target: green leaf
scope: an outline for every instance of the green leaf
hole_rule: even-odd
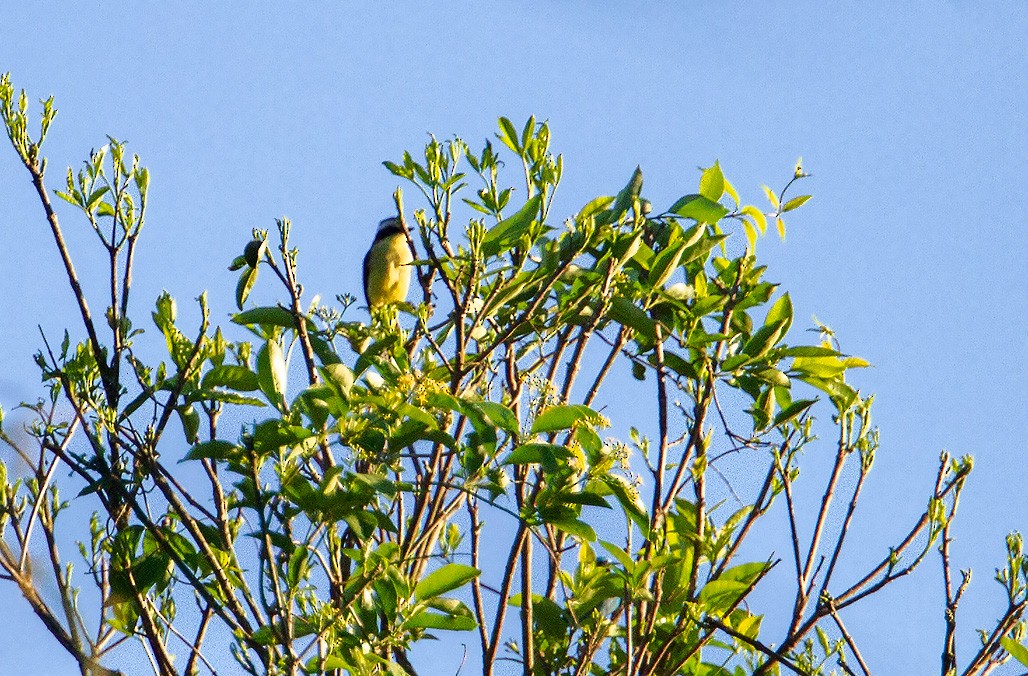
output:
[[[180,418],[187,443],[196,443],[199,439],[198,434],[200,421],[199,415],[194,407],[190,405],[185,405],[177,408],[176,410]]]
[[[315,335],[309,334],[312,350],[324,366],[339,363],[342,361],[335,351],[330,342],[319,336]]]
[[[728,579],[717,579],[707,583],[700,592],[699,597],[700,602],[706,605],[706,611],[721,615],[729,611],[742,597],[750,586],[745,583]]]
[[[517,447],[504,459],[503,464],[540,464],[545,472],[551,473],[560,470],[560,461],[571,457],[571,451],[564,446],[545,443],[527,443]]]
[[[756,207],[748,204],[740,209],[740,213],[748,216],[752,218],[760,233],[763,234],[766,230],[767,223],[765,214]]]
[[[848,385],[840,379],[829,379],[812,376],[801,376],[800,379],[818,389],[828,394],[832,401],[840,412],[847,410],[856,400],[858,392]]]
[[[634,200],[640,195],[643,184],[643,175],[640,167],[637,166],[629,182],[618,194],[604,222],[611,223],[617,221],[632,205]]]
[[[677,268],[682,258],[683,253],[685,249],[684,242],[679,242],[659,252],[654,259],[649,272],[648,279],[650,286],[654,288],[660,288],[668,281]]]
[[[339,669],[344,669],[352,672],[353,668],[353,664],[349,661],[337,655],[328,655],[323,658],[316,656],[309,659],[305,666],[309,673],[325,673]],[[263,632],[266,627],[259,630]]]
[[[718,579],[721,580],[728,580],[742,583],[747,587],[753,584],[768,568],[768,564],[763,562],[750,562],[735,566],[724,571]]]
[[[256,391],[259,387],[258,376],[247,367],[235,365],[221,365],[213,368],[204,375],[201,386],[204,389],[220,386],[229,388],[238,391]]]
[[[496,426],[513,435],[517,435],[520,430],[518,419],[508,407],[502,404],[494,402],[483,401],[469,404],[474,408],[477,408]]]
[[[712,249],[727,239],[727,235],[715,235],[700,238],[696,241],[688,245],[683,252],[680,264],[684,265],[701,258],[705,259]],[[705,226],[699,224],[697,227],[705,230]]]
[[[210,390],[203,393],[202,398],[221,402],[248,406],[263,407],[267,405],[265,401],[257,398],[244,396],[237,393],[221,390]]]
[[[559,639],[566,636],[568,631],[568,623],[565,617],[563,609],[553,601],[541,595],[533,594],[532,601],[534,622],[536,626],[543,634],[551,639]],[[508,601],[508,605],[517,608],[521,607],[523,596],[519,593],[511,596]]]
[[[413,178],[413,170],[408,168],[402,167],[390,161],[383,161],[383,165],[393,174],[399,177],[404,178],[409,180]]]
[[[548,520],[547,523],[561,530],[586,541],[592,542],[596,540],[596,534],[593,528],[587,523],[578,519],[568,518]]]
[[[542,195],[536,195],[528,200],[515,214],[502,220],[487,231],[482,242],[482,251],[487,255],[495,255],[511,247],[527,233],[533,222],[538,218],[542,200]]]
[[[301,581],[309,577],[309,568],[308,551],[302,547],[297,547],[289,559],[287,570],[287,580],[290,587],[295,588]]]
[[[844,361],[836,357],[795,357],[792,363],[792,370],[808,375],[814,376],[820,378],[833,378],[842,375],[848,368]]]
[[[723,195],[725,191],[725,180],[721,169],[717,161],[713,166],[705,170],[702,175],[699,186],[699,193],[711,201],[717,202]]]
[[[784,357],[827,357],[838,356],[841,354],[834,349],[818,346],[796,346],[783,349],[780,354]]]
[[[316,436],[313,432],[304,427],[289,425],[280,420],[271,419],[258,424],[253,433],[253,446],[256,451],[263,452],[274,451],[287,446],[294,446]]]
[[[594,420],[598,418],[598,414],[589,407],[578,404],[571,405],[561,405],[550,407],[539,414],[534,421],[531,430],[531,434],[542,434],[555,431],[570,429],[575,423],[585,420]]]
[[[642,252],[644,248],[649,249],[643,243],[644,230],[640,229],[617,238],[612,243],[610,250],[612,256],[619,266],[623,265],[628,261],[634,258]],[[638,259],[642,262],[643,255]],[[646,258],[652,258],[652,253]]]
[[[796,400],[784,409],[774,418],[773,425],[778,426],[783,424],[797,417],[814,404],[816,400]]]
[[[635,563],[632,557],[620,547],[608,541],[600,540],[599,544],[619,562],[627,571],[631,572],[635,568]]]
[[[585,205],[579,212],[576,217],[579,221],[601,212],[608,208],[614,201],[616,197],[610,196],[601,196],[595,198]]]
[[[645,311],[634,304],[631,299],[623,296],[617,296],[612,299],[608,315],[613,320],[636,331],[637,338],[641,337],[645,343],[652,344],[656,338],[656,331],[654,322]]]
[[[767,325],[775,324],[779,322],[784,322],[784,327],[781,334],[783,338],[791,326],[793,315],[793,309],[790,298],[787,292],[768,310],[765,321]]]
[[[230,460],[238,457],[242,450],[238,445],[222,440],[212,440],[194,445],[186,454],[183,460],[194,460],[204,458],[216,460]]]
[[[743,226],[748,245],[751,252],[755,251],[757,238],[758,236],[754,226],[747,221],[743,220]]]
[[[766,324],[756,331],[743,348],[743,353],[752,357],[760,357],[773,347],[781,338],[787,325],[783,320],[778,322]]]
[[[241,310],[253,287],[258,275],[258,268],[247,267],[243,271],[240,276],[236,289],[236,299],[237,307]]]
[[[344,399],[348,399],[354,382],[354,375],[352,370],[347,366],[341,363],[329,363],[319,369],[326,382],[338,391]]]
[[[438,423],[435,418],[425,411],[411,404],[405,402],[402,402],[392,407],[392,411],[400,416],[404,416],[428,429],[438,429]]]
[[[475,629],[478,625],[472,617],[466,616],[455,616],[424,610],[413,616],[404,623],[404,627],[459,631],[467,631]]]
[[[61,191],[54,191],[57,195],[69,203],[75,206],[80,206],[80,194],[76,191],[69,193]]]
[[[820,625],[816,625],[815,628],[818,640],[824,654],[830,654],[831,650],[829,637],[825,631]]]
[[[1000,640],[1002,646],[1012,657],[1024,666],[1028,666],[1028,648],[1009,637],[1002,637]]]
[[[754,358],[746,354],[736,354],[723,361],[721,366],[722,370],[728,372],[734,371],[739,368],[753,361]]]
[[[475,567],[456,563],[449,563],[423,578],[415,587],[414,593],[418,600],[423,600],[435,597],[459,587],[480,575],[481,571]]]
[[[520,153],[521,149],[519,142],[519,137],[517,131],[511,121],[505,117],[500,117],[498,122],[501,132],[498,137],[506,146],[516,153]]]
[[[809,195],[801,195],[789,200],[783,205],[781,211],[784,213],[795,209],[806,203],[813,196]]]
[[[86,198],[84,208],[85,211],[89,212],[93,211],[103,196],[109,191],[109,187],[103,186],[96,190]]]
[[[693,379],[699,379],[699,374],[693,364],[687,361],[677,354],[669,350],[664,353],[665,366],[671,369],[680,375]]]
[[[284,308],[275,306],[276,307],[262,307],[254,308],[238,313],[232,317],[232,322],[243,326],[262,325],[278,326],[288,328],[296,328],[296,322],[293,314]]]
[[[757,369],[751,372],[753,376],[762,381],[775,386],[785,387],[789,387],[790,381],[787,375],[778,369],[771,367],[766,367]]]
[[[700,223],[715,224],[728,213],[728,209],[719,203],[699,194],[691,194],[682,197],[668,210],[682,217],[693,219]]]
[[[598,494],[590,491],[582,491],[578,492],[562,492],[556,495],[554,500],[563,504],[579,504],[611,509],[610,505]]]
[[[647,509],[637,488],[625,477],[615,474],[608,474],[600,477],[600,483],[606,486],[616,498],[626,513],[645,534],[647,530],[649,517]],[[594,487],[590,483],[590,488]]]
[[[272,403],[277,404],[284,401],[287,379],[287,371],[282,349],[277,340],[269,338],[258,354],[258,367],[257,374],[259,387]]]
[[[535,120],[534,116],[530,116],[523,128],[521,136],[521,148],[527,148],[529,141],[532,137],[535,130]]]

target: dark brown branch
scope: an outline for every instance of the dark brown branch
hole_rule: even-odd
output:
[[[751,646],[765,655],[774,662],[782,665],[794,673],[804,676],[806,673],[790,660],[779,654],[773,649],[764,644],[757,639],[753,639],[733,629],[719,620],[711,616],[707,616],[703,623],[716,628],[722,631],[730,636]]]

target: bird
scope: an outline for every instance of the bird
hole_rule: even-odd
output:
[[[370,310],[392,303],[402,302],[406,300],[411,278],[412,253],[399,218],[390,216],[380,222],[373,242],[363,261],[363,285],[366,302]]]

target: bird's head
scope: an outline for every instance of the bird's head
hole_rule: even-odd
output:
[[[379,222],[376,234],[376,239],[394,234],[398,234],[403,231],[400,219],[397,217],[389,217]]]

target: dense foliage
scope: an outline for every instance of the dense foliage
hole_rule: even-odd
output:
[[[101,147],[54,193],[77,209],[96,234],[111,276],[102,294],[81,288],[52,203],[40,147],[56,110],[44,101],[41,134],[30,134],[27,102],[0,80],[0,112],[16,152],[31,176],[80,312],[82,327],[46,344],[36,357],[47,388],[23,434],[3,427],[0,438],[23,462],[0,466],[0,568],[86,675],[107,673],[119,663],[117,648],[135,638],[159,674],[220,672],[415,674],[409,649],[423,639],[469,632],[460,642],[477,645],[468,663],[488,675],[514,667],[526,675],[631,674],[870,673],[842,618],[847,609],[910,572],[938,547],[944,562],[947,609],[942,674],[957,673],[956,607],[967,585],[951,583],[947,534],[972,461],[942,457],[934,489],[905,537],[864,574],[841,580],[847,531],[879,445],[870,404],[845,378],[866,361],[843,354],[826,326],[812,342],[794,330],[791,299],[772,283],[755,250],[769,225],[785,236],[784,216],[808,200],[793,189],[806,175],[801,165],[763,208],[744,202],[715,161],[675,203],[655,208],[644,198],[641,170],[614,196],[598,196],[561,222],[550,212],[563,169],[546,123],[499,121],[498,145],[431,140],[422,155],[384,164],[420,196],[413,211],[395,194],[396,209],[417,260],[414,302],[364,312],[346,295],[327,305],[304,297],[288,220],[254,234],[235,261],[237,313],[225,327],[211,323],[203,296],[200,326],[182,327],[173,297],[161,295],[147,318],[130,305],[134,252],[146,219],[150,174],[117,140]],[[1022,662],[1028,560],[1015,533],[1000,578],[1010,602],[976,654],[960,662],[960,673],[984,674],[1013,655]],[[801,456],[817,435],[835,440],[832,470],[813,502],[796,494]],[[774,506],[788,517],[786,560],[742,558],[743,542],[773,525],[764,518]],[[790,569],[791,600],[784,608],[757,609],[747,600],[773,567]],[[713,501],[719,461],[745,453],[750,477],[729,482],[731,500]],[[269,275],[283,295],[276,306],[249,306],[250,291]],[[56,534],[66,517],[84,562],[76,573]],[[88,525],[76,522],[64,496],[69,490],[96,512]],[[604,411],[628,411],[632,429],[613,428]],[[56,580],[57,602],[38,593],[46,574]],[[162,362],[144,360],[154,340],[167,348]],[[785,634],[769,636],[761,621],[772,613]],[[91,313],[87,299],[102,299],[102,320]],[[226,660],[225,636],[238,667]]]

